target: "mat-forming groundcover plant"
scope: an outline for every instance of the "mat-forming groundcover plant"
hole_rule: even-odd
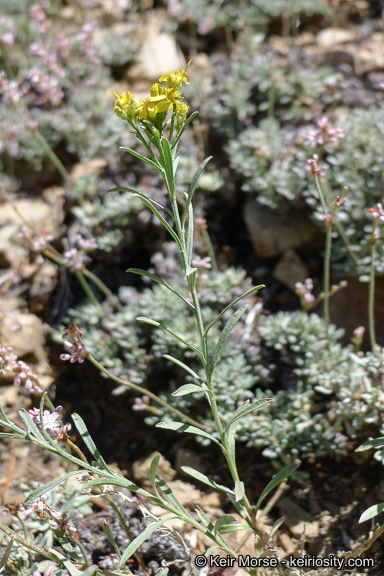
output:
[[[254,540],[254,568],[245,568],[251,573],[264,573],[265,567],[278,566],[273,549],[273,535],[278,526],[267,535],[259,525],[257,515],[266,496],[296,469],[296,464],[288,466],[275,475],[254,505],[249,501],[236,464],[236,429],[243,416],[262,409],[274,400],[270,398],[240,404],[227,425],[221,422],[215,391],[215,371],[231,333],[247,307],[240,302],[263,287],[253,287],[226,307],[207,325],[202,315],[198,289],[199,268],[193,267],[194,237],[194,223],[193,198],[199,178],[210,158],[203,161],[193,177],[188,193],[183,197],[178,196],[175,184],[175,175],[182,150],[178,150],[183,133],[198,112],[187,117],[188,107],[183,101],[182,88],[187,82],[187,69],[163,75],[151,88],[149,98],[139,101],[130,93],[116,94],[114,111],[125,121],[146,151],[145,156],[133,149],[122,149],[159,171],[168,193],[168,205],[162,205],[141,193],[130,188],[115,188],[114,191],[129,192],[141,200],[161,223],[178,247],[185,277],[185,293],[181,292],[154,274],[137,268],[129,269],[129,273],[140,274],[163,286],[185,305],[185,312],[195,318],[199,339],[198,345],[159,322],[143,316],[137,319],[168,333],[200,357],[205,376],[201,377],[185,363],[169,355],[163,357],[182,368],[194,382],[182,386],[172,394],[177,397],[198,393],[204,395],[212,413],[212,429],[205,427],[173,406],[167,408],[178,419],[158,423],[156,427],[202,436],[214,443],[226,461],[232,480],[231,486],[220,485],[205,475],[189,467],[182,467],[185,473],[226,495],[243,520],[239,521],[229,513],[214,521],[197,505],[194,512],[187,511],[161,476],[157,473],[160,455],[153,458],[149,474],[152,491],[144,490],[108,466],[93,442],[85,423],[78,414],[73,414],[72,419],[82,440],[92,455],[90,462],[68,435],[70,425],[61,426],[60,417],[61,407],[54,407],[46,392],[41,396],[40,409],[19,411],[24,424],[20,426],[10,421],[1,407],[0,425],[8,431],[1,433],[1,437],[23,439],[61,457],[77,468],[28,494],[25,503],[31,510],[18,509],[17,514],[23,522],[33,512],[50,524],[63,552],[36,544],[26,529],[23,535],[0,523],[0,529],[11,538],[0,567],[6,566],[13,545],[22,546],[30,552],[32,558],[39,556],[46,558],[46,563],[35,567],[33,574],[69,574],[73,576],[96,574],[130,574],[128,560],[134,554],[143,572],[147,574],[139,549],[141,544],[156,531],[171,531],[180,542],[184,541],[166,522],[171,518],[181,519],[210,539],[212,544],[199,561],[201,567],[211,554],[220,549],[235,563],[241,554],[241,545],[234,549],[223,536],[238,531]],[[72,477],[76,475],[82,484],[82,492],[97,491],[111,506],[130,542],[126,549],[120,549],[110,528],[106,524],[104,530],[119,559],[119,566],[113,571],[101,569],[93,565],[66,514],[53,509],[47,501],[47,494]],[[158,519],[140,503],[144,516],[153,519],[136,538],[130,538],[130,529],[114,500],[116,494],[122,494],[120,489],[126,489],[154,504],[170,512],[167,518]],[[81,330],[72,323],[64,332],[63,339],[68,352],[61,357],[72,362],[89,360],[108,375],[108,370],[98,363],[86,348]],[[0,368],[14,372],[19,383],[24,380],[30,389],[39,391],[34,373],[14,356],[10,348],[2,348],[0,358]],[[121,380],[123,384],[150,401],[164,405],[164,400],[138,385]],[[215,324],[223,327],[217,340],[210,339],[210,330]],[[184,542],[191,573],[197,571],[190,552]],[[160,572],[167,573],[166,565]]]

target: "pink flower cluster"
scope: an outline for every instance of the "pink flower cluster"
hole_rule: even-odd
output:
[[[375,208],[371,208],[367,211],[373,216],[374,219],[379,219],[377,220],[381,223],[384,223],[384,210],[381,203],[378,203]]]
[[[14,81],[10,81],[6,78],[4,70],[0,70],[0,92],[3,96],[4,102],[7,104],[17,104],[20,102],[22,95],[19,90],[18,82]]]
[[[319,175],[320,180],[323,180],[326,171],[329,167],[325,164],[321,164],[321,165],[318,163],[319,159],[318,155],[314,154],[312,158],[307,160],[307,164],[306,169],[307,173],[310,174],[314,175],[318,173]]]
[[[43,392],[39,385],[38,377],[34,370],[22,360],[18,360],[17,355],[13,353],[13,348],[2,346],[0,349],[0,371],[6,372],[10,372],[14,374],[14,385],[19,386],[24,383],[25,388],[28,392],[40,394]]]
[[[6,47],[11,47],[15,45],[15,25],[14,20],[8,17],[4,16],[0,18],[0,44]]]
[[[308,141],[311,146],[317,146],[323,147],[328,144],[329,144],[335,147],[337,146],[340,139],[344,138],[344,133],[342,129],[334,128],[329,122],[328,118],[324,116],[316,122],[319,129],[310,133],[308,136]]]
[[[65,72],[63,68],[57,64],[58,58],[56,53],[50,53],[46,50],[41,41],[36,41],[29,45],[29,50],[31,55],[38,56],[41,60],[42,65],[52,72],[56,77],[61,78],[65,78]]]
[[[31,251],[36,254],[35,261],[37,264],[41,264],[44,262],[42,254],[47,248],[49,242],[53,239],[53,235],[41,233],[34,238],[30,235],[26,227],[23,226],[18,236],[21,238],[24,238],[30,243]]]
[[[37,500],[30,503],[31,506],[32,507],[24,511],[24,515],[28,516],[34,513],[41,519],[48,519],[51,526],[56,529],[63,533],[72,532],[77,532],[76,528],[67,520],[67,514],[63,513],[63,514],[51,508],[46,502],[47,498],[44,494],[37,499]]]
[[[82,342],[83,333],[81,332],[79,328],[72,323],[69,327],[64,328],[62,337],[64,341],[64,346],[69,350],[69,354],[61,354],[60,359],[65,361],[69,360],[72,364],[76,362],[83,363],[85,358],[89,355],[87,350],[84,346]],[[70,335],[73,341],[64,340]]]
[[[40,416],[40,410],[36,408],[29,410],[29,415],[35,423],[38,429],[41,430],[42,428],[49,433],[52,438],[57,442],[65,436],[71,428],[70,422],[62,426],[60,420],[59,421],[61,411],[63,410],[62,406],[58,406],[52,414],[49,410],[44,410],[43,415],[43,422],[41,425]]]
[[[42,2],[34,4],[30,7],[29,12],[29,16],[31,20],[37,22],[38,26],[38,31],[41,33],[45,32],[50,26],[50,22],[47,18],[46,12],[50,7],[50,0],[43,0]]]
[[[64,97],[64,94],[58,83],[58,79],[50,76],[37,68],[33,68],[28,71],[26,78],[27,82],[23,88],[23,92],[32,102],[36,106],[46,107],[50,106],[57,107],[62,101]]]
[[[67,251],[63,255],[63,263],[73,272],[80,269],[84,268],[88,263],[93,260],[84,253],[90,251],[97,249],[97,244],[94,238],[85,239],[79,234],[76,239],[77,244],[78,248],[73,248]]]
[[[303,309],[308,308],[315,300],[315,299],[312,293],[313,289],[313,283],[312,279],[308,278],[303,282],[305,283],[297,282],[295,285],[295,293],[299,296]]]

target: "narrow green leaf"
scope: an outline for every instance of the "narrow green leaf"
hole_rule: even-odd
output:
[[[220,548],[217,546],[213,546],[209,548],[202,554],[207,557],[215,550]]]
[[[68,539],[63,532],[60,531],[56,529],[53,530],[54,533],[56,538],[65,552],[67,553],[72,560],[72,561],[77,562],[76,563],[81,561],[81,559],[78,555],[73,548],[71,543]]]
[[[156,505],[162,506],[163,504],[162,500],[149,492],[145,490],[140,488],[136,485],[128,480],[122,477],[110,477],[106,476],[102,478],[96,478],[87,482],[84,486],[84,489],[87,489],[93,486],[104,486],[109,485],[122,487],[132,491],[146,498]]]
[[[204,392],[204,391],[201,386],[196,385],[192,384],[188,384],[181,386],[179,389],[172,393],[172,396],[176,397],[183,396],[194,393],[195,392]]]
[[[74,413],[72,416],[75,425],[82,439],[96,461],[108,472],[113,476],[113,473],[108,466],[99,452],[91,437],[89,432],[84,421],[78,414]]]
[[[258,286],[251,289],[229,304],[211,323],[206,330],[206,334],[207,336],[208,332],[216,322],[218,322],[227,311],[236,304],[244,298],[261,289],[265,287],[265,285],[258,285]]]
[[[158,475],[156,475],[155,481],[157,486],[167,498],[166,503],[167,501],[174,507],[175,513],[176,513],[182,516],[184,520],[191,517],[190,516],[184,507],[179,501],[172,490],[169,486],[165,481],[165,480]]]
[[[375,448],[379,448],[384,446],[384,436],[379,438],[369,440],[355,450],[355,452],[360,452],[371,449]]]
[[[169,190],[172,196],[175,190],[174,175],[173,159],[172,152],[168,139],[164,136],[161,141],[162,149],[163,154],[164,166],[166,173],[169,186]]]
[[[188,226],[186,246],[187,264],[188,267],[191,267],[192,261],[193,251],[194,229],[194,220],[193,207],[191,203],[188,212],[189,217],[188,220]]]
[[[200,520],[205,527],[210,531],[214,531],[214,526],[211,520],[201,508],[197,507],[195,510]]]
[[[160,454],[157,454],[153,459],[150,466],[149,475],[149,479],[152,487],[156,492],[156,486],[155,482],[157,470],[160,459]]]
[[[124,566],[127,561],[137,550],[144,541],[154,532],[167,521],[171,518],[166,518],[161,520],[160,520],[151,524],[141,533],[133,540],[125,550],[120,560],[119,566],[121,567]]]
[[[249,525],[245,524],[233,524],[231,525],[223,526],[222,528],[218,529],[219,534],[223,535],[226,534],[243,531],[248,531],[253,532],[252,528]]]
[[[172,146],[172,151],[176,150],[178,144],[181,138],[181,137],[189,123],[197,116],[198,112],[196,111],[192,113],[183,125],[177,135]]]
[[[162,173],[162,169],[160,165],[161,164],[156,163],[148,158],[133,150],[129,148],[121,147],[120,148],[121,150],[129,152],[131,154],[137,158],[147,163],[152,166],[157,170]]]
[[[237,502],[241,501],[244,497],[245,493],[245,489],[244,484],[242,481],[236,481],[235,484],[235,498]]]
[[[235,454],[236,446],[236,441],[235,436],[230,430],[227,434],[228,447],[229,451],[232,461],[236,462],[236,452]]]
[[[137,192],[133,195],[141,199],[144,204],[148,206],[158,219],[163,225],[178,245],[180,252],[183,248],[181,242],[177,235],[168,223],[164,218],[159,212],[150,200],[149,200],[143,195]]]
[[[1,558],[0,565],[0,573],[8,561],[9,556],[12,548],[13,546],[14,540],[12,537],[11,539],[7,545]]]
[[[152,319],[151,319],[144,317],[137,317],[136,320],[144,323],[152,325],[156,327],[160,327],[160,323],[159,322]]]
[[[220,446],[221,446],[220,442],[215,438],[211,435],[203,430],[200,429],[181,422],[159,422],[156,427],[164,429],[175,430],[175,431],[191,433],[200,436],[206,437]]]
[[[363,512],[363,513],[360,517],[358,522],[361,523],[372,518],[381,513],[384,511],[384,503],[380,503],[372,506]]]
[[[215,482],[205,475],[187,466],[181,466],[181,470],[192,477],[201,482],[211,487],[229,494],[234,496],[234,491],[230,489]]]
[[[228,320],[221,334],[219,339],[214,353],[213,358],[210,364],[210,369],[211,373],[212,373],[220,358],[223,350],[228,339],[232,331],[242,315],[246,311],[247,306],[245,305],[235,312]]]
[[[283,469],[273,477],[261,494],[256,504],[255,510],[257,511],[260,507],[261,504],[267,495],[284,480],[286,479],[298,468],[299,464],[291,464]]]
[[[14,434],[10,432],[9,433],[5,432],[1,432],[3,433],[0,433],[0,438],[4,438],[21,439],[25,439],[26,434]],[[0,419],[0,426],[3,426],[3,424]]]
[[[70,575],[71,576],[84,576],[84,572],[79,570],[69,560],[67,560],[63,562],[63,564]]]
[[[104,519],[103,528],[104,532],[106,535],[109,542],[113,548],[114,548],[115,552],[119,558],[121,557],[119,549],[112,533],[106,521]]]
[[[204,381],[200,378],[196,372],[195,372],[188,366],[179,360],[167,354],[162,355],[164,358],[169,360],[182,368],[196,379],[202,386],[206,387],[206,385]]]
[[[37,427],[35,423],[25,409],[19,410],[19,414],[22,419],[25,423],[29,432],[37,439],[41,442],[45,444],[47,444],[47,440],[46,439],[41,432]]]
[[[137,190],[131,188],[123,187],[116,187],[107,191],[110,192],[128,192],[140,197],[144,198],[153,205],[154,205],[160,208],[169,214],[172,218],[173,220],[173,215],[172,211],[167,208],[163,205],[152,199],[148,197],[141,192]]]
[[[167,576],[169,571],[169,568],[167,567],[163,567],[155,573],[155,576]]]
[[[216,530],[218,530],[222,527],[230,524],[233,522],[237,522],[236,518],[234,516],[230,515],[223,515],[216,521],[214,526]]]
[[[129,268],[125,272],[141,275],[151,279],[152,280],[165,287],[169,290],[176,295],[186,304],[194,311],[194,306],[187,299],[174,289],[166,282],[156,275],[144,270],[136,268]]]
[[[247,400],[237,408],[232,418],[226,427],[225,432],[226,434],[232,426],[239,420],[246,415],[250,413],[258,410],[269,403],[275,401],[271,398],[264,398],[266,399],[261,399],[251,404],[249,400]]]
[[[201,356],[203,356],[202,352],[197,348],[193,345],[185,340],[180,336],[170,329],[161,324],[161,323],[151,319],[149,319],[145,317],[137,317],[136,320],[139,321],[152,325],[165,331],[181,342],[187,347],[196,352]]]
[[[198,181],[201,174],[207,164],[212,158],[212,155],[203,161],[199,166],[195,173],[193,178],[191,184],[188,194],[186,204],[183,215],[182,220],[182,224],[183,230],[185,224],[186,218],[189,213],[189,209],[192,204],[192,201],[195,190],[196,190]]]
[[[81,470],[76,470],[78,471],[73,471],[66,474],[36,489],[28,495],[25,501],[26,505],[32,501],[35,500],[58,485],[66,481],[69,477],[81,474]]]
[[[239,514],[245,521],[250,528],[253,533],[254,529],[254,528],[251,521],[248,517],[247,513],[242,503],[237,502],[235,498],[230,495],[229,497],[230,501]]]
[[[192,267],[188,265],[187,264],[186,272],[185,270],[186,277],[188,277],[197,271],[197,268]]]

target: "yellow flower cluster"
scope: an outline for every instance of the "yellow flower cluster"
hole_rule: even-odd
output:
[[[164,114],[160,121],[164,120],[167,112],[175,107],[177,115],[177,124],[178,126],[185,122],[188,106],[182,102],[183,98],[181,92],[183,83],[188,84],[187,77],[187,70],[191,62],[190,60],[186,68],[180,71],[167,73],[159,78],[159,82],[152,85],[149,97],[139,102],[130,92],[122,92],[120,96],[114,91],[116,98],[114,106],[114,110],[118,116],[131,122],[136,119],[148,121],[155,125],[157,124],[158,116]],[[160,82],[166,82],[167,86],[160,84]]]

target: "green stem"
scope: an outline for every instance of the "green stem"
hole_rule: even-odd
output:
[[[105,499],[111,507],[117,518],[121,527],[126,534],[131,543],[134,538],[125,521],[119,510],[115,504],[113,500],[108,494],[104,494]],[[141,555],[137,550],[134,554],[145,576],[148,576],[148,572],[147,572],[145,564]]]
[[[7,534],[10,538],[19,542],[23,546],[44,557],[54,562],[58,562],[58,557],[55,555],[60,553],[52,554],[47,550],[37,545],[25,538],[21,536],[17,533],[4,524],[0,522],[0,529],[3,533]],[[60,555],[64,560],[66,560],[64,556]]]
[[[90,362],[109,378],[114,381],[129,388],[142,395],[146,395],[158,404],[170,411],[189,424],[202,430],[207,430],[207,427],[201,424],[170,405],[164,400],[149,390],[125,380],[122,379],[114,375],[103,366],[89,353],[88,353],[87,357]]]
[[[330,288],[330,265],[331,255],[332,233],[332,220],[326,224],[326,242],[324,262],[324,291],[323,310],[323,314],[326,325],[326,329],[327,343],[329,358],[332,370],[334,370],[334,362],[332,352],[331,340],[330,335],[330,321],[329,304],[330,296],[329,298]]]
[[[83,269],[79,269],[75,270],[75,274],[86,295],[93,304],[101,307],[101,305],[95,295],[85,278],[84,275],[84,267]]]
[[[95,274],[88,270],[85,267],[82,271],[85,277],[89,278],[105,295],[106,297],[110,299],[111,303],[115,306],[118,311],[122,313],[124,312],[124,308],[121,304],[116,296],[112,292],[104,283],[101,279],[98,278]]]
[[[69,173],[64,166],[56,154],[43,136],[39,131],[34,132],[36,139],[39,143],[43,149],[45,153],[57,170],[64,180],[69,186],[73,187],[73,181]]]
[[[218,267],[216,259],[215,254],[210,237],[209,233],[208,232],[205,228],[201,228],[200,230],[202,237],[207,249],[208,254],[210,258],[212,266],[212,270],[216,272],[218,271]]]
[[[335,212],[335,208],[331,216],[329,221],[326,220],[329,210],[326,196],[322,188],[320,178],[318,172],[315,172],[314,177],[316,186],[322,206],[324,214],[326,229],[326,241],[324,261],[324,289],[323,310],[323,314],[326,326],[326,330],[327,344],[329,359],[332,370],[334,370],[334,363],[332,355],[332,349],[330,335],[330,322],[329,303],[330,281],[330,266],[331,256],[332,234],[332,229],[333,219]]]
[[[375,235],[378,219],[375,218],[373,221],[373,227],[371,236],[370,247],[370,253],[371,257],[370,270],[369,296],[368,307],[368,316],[369,330],[371,349],[373,353],[376,347],[375,324],[374,311],[375,289],[375,267],[376,245],[377,239]]]
[[[89,565],[89,561],[87,557],[85,549],[80,540],[76,538],[73,534],[74,533],[67,533],[68,538],[70,539],[79,547],[81,554],[83,557],[85,565],[87,566]]]

